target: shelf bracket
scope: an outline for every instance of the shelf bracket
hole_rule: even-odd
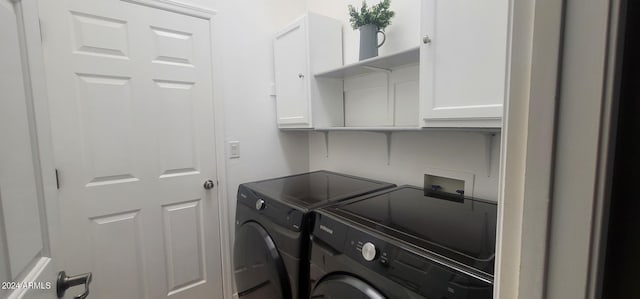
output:
[[[494,139],[496,135],[495,133],[490,133],[485,135],[486,158],[486,163],[487,177],[491,177],[492,165],[493,149]]]
[[[371,131],[371,132],[384,134],[386,138],[387,152],[387,165],[390,165],[391,157],[392,137],[392,131]]]
[[[386,136],[387,150],[387,165],[390,165],[391,157],[391,149],[392,141],[391,143],[392,132],[384,132],[385,136]]]
[[[323,131],[325,142],[325,150],[326,158],[329,158],[329,131]]]

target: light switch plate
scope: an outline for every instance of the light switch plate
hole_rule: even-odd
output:
[[[271,82],[273,83],[270,83],[269,88],[269,92],[268,90],[269,96],[276,96],[276,90],[275,83]]]
[[[229,159],[236,159],[240,158],[240,145],[239,141],[230,141],[228,142],[229,146]]]

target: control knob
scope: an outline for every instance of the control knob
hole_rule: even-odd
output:
[[[255,205],[256,210],[258,210],[259,211],[264,209],[265,207],[265,203],[263,199],[257,199]]]
[[[366,242],[362,247],[362,254],[363,258],[367,261],[373,261],[375,258],[377,254],[377,250],[375,246],[375,245],[370,242]]]

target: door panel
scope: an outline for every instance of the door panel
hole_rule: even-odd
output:
[[[306,28],[303,20],[286,32],[276,37],[274,43],[275,76],[277,97],[277,110],[278,124],[291,124],[310,125],[310,101],[308,91],[307,69]]]
[[[196,126],[194,122],[194,112],[195,107],[194,103],[193,94],[194,82],[174,82],[163,80],[154,80],[156,90],[159,114],[161,120],[158,124],[158,145],[160,149],[160,155],[161,171],[160,178],[165,178],[183,175],[189,175],[198,174],[198,165],[196,137],[194,133]]]
[[[115,19],[73,11],[71,11],[73,26],[73,48],[77,54],[82,54],[100,56],[104,56],[112,58],[128,58],[127,22],[123,20]]]
[[[52,112],[52,125],[56,162],[61,174],[60,203],[62,207],[61,218],[65,251],[64,261],[69,273],[89,270],[94,273],[93,297],[102,298],[222,298],[219,215],[216,189],[207,191],[201,186],[206,179],[216,180],[214,118],[212,97],[211,36],[209,20],[128,2],[112,0],[68,0],[60,2],[43,1],[41,15],[45,29],[45,59]]]
[[[0,7],[0,26],[4,29],[0,31],[0,40],[5,41],[0,53],[0,65],[1,75],[0,86],[2,91],[0,128],[2,136],[0,179],[1,179],[0,192],[4,214],[4,219],[7,249],[9,256],[9,274],[12,279],[17,277],[27,266],[43,247],[41,225],[39,213],[37,190],[35,183],[36,177],[31,140],[31,133],[28,120],[27,101],[24,87],[23,72],[18,37],[17,17],[10,2],[4,1],[4,5]]]
[[[87,187],[138,181],[135,166],[132,160],[134,148],[133,119],[131,87],[131,78],[100,75],[76,74],[78,87],[77,106],[82,118],[80,122],[82,130],[82,144],[87,174]]]
[[[151,26],[150,28],[153,33],[154,45],[156,57],[153,61],[155,63],[162,63],[170,65],[188,66],[192,66],[193,56],[193,37],[192,33],[186,32],[182,32],[165,28]]]
[[[203,235],[201,203],[199,200],[183,203],[175,204],[164,207],[164,221],[165,247],[167,259],[167,263],[168,281],[170,293],[178,292],[181,289],[204,283],[205,262],[203,248]]]
[[[422,35],[431,37],[431,43],[421,43],[421,72],[420,77],[423,103],[422,116],[425,120],[496,119],[501,118],[506,85],[505,80],[507,50],[508,0],[473,1],[463,0],[442,1],[426,0],[422,2]]]
[[[144,298],[145,291],[142,287],[144,283],[143,256],[141,232],[140,210],[117,214],[91,218],[91,254],[92,266],[96,269],[114,269],[114,271],[99,271],[100,277],[96,277],[91,286],[92,294],[109,294],[115,298]],[[114,238],[119,242],[113,242]],[[116,283],[117,289],[112,283]]]
[[[44,208],[44,190],[42,174],[41,157],[47,157],[47,152],[41,153],[38,147],[37,132],[34,109],[35,104],[31,94],[31,79],[24,74],[38,69],[31,69],[27,59],[27,53],[20,45],[26,45],[25,26],[26,22],[32,21],[33,3],[22,4],[4,0],[0,0],[0,40],[4,41],[0,49],[0,90],[2,94],[0,101],[0,139],[3,143],[0,147],[0,280],[3,284],[0,290],[0,298],[35,298],[50,299],[55,298],[55,266],[50,255],[48,233],[45,227],[47,220]],[[32,283],[31,287],[19,286],[5,283],[14,283],[21,284]]]

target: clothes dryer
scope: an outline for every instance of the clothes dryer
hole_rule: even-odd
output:
[[[239,297],[245,299],[289,299],[308,298],[309,292],[309,234],[312,224],[309,212],[316,208],[330,205],[340,201],[389,188],[396,187],[392,184],[328,171],[317,171],[302,174],[242,184],[238,188],[234,250],[234,261],[235,279]]]

